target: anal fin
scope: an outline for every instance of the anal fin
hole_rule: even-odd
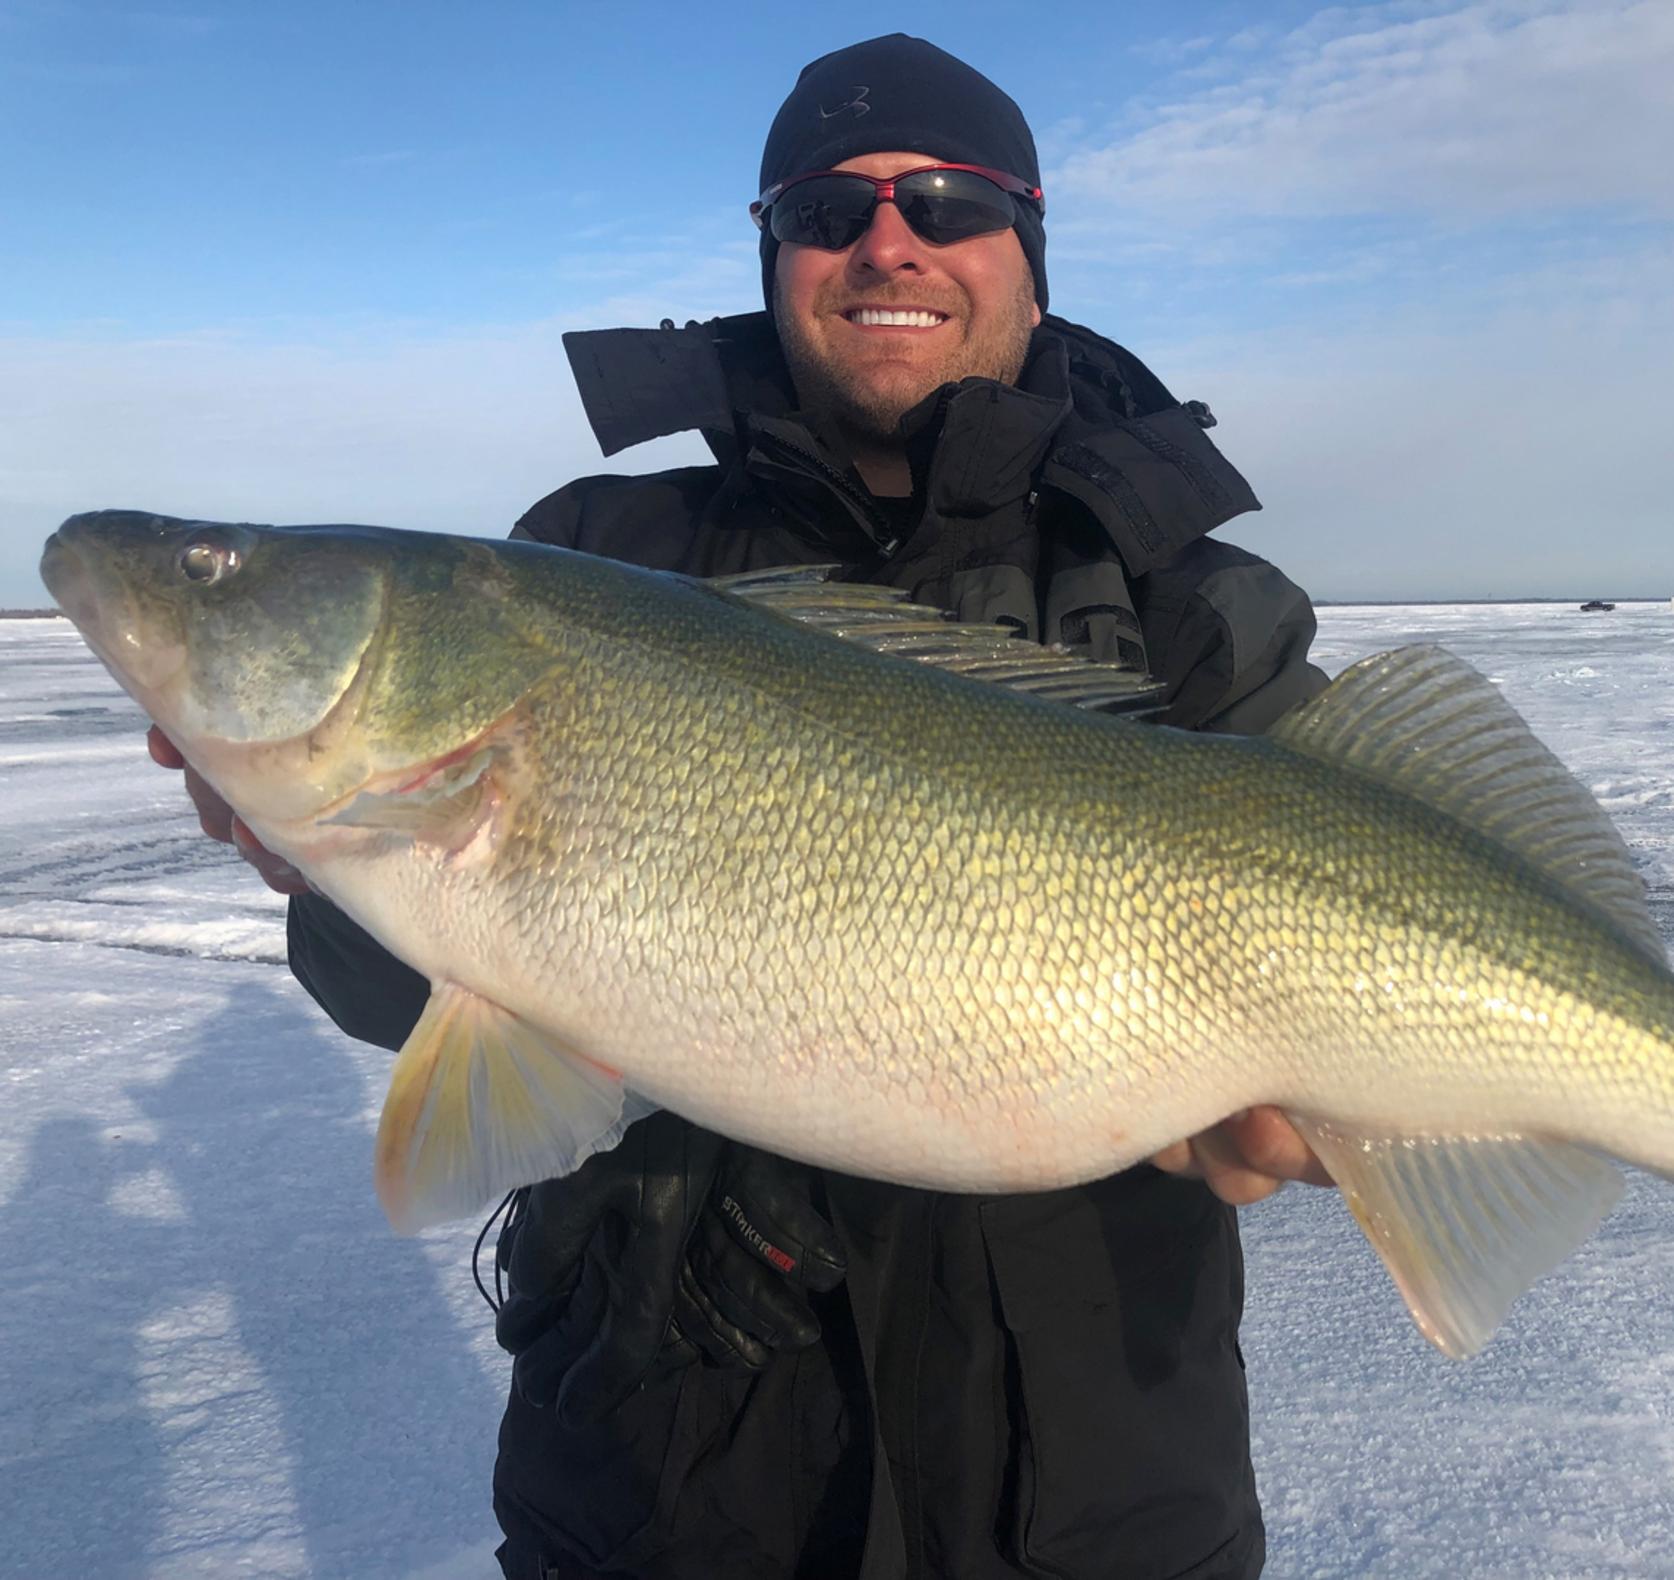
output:
[[[404,1234],[475,1212],[513,1188],[572,1173],[589,1155],[614,1147],[630,1123],[654,1110],[654,1105],[627,1090],[617,1074],[569,1049],[502,1008],[452,983],[435,983],[430,1000],[398,1056],[374,1146],[376,1190],[393,1226]]]
[[[1624,1188],[1621,1176],[1608,1161],[1569,1143],[1523,1136],[1417,1136],[1356,1134],[1293,1113],[1288,1116],[1342,1190],[1346,1203],[1387,1267],[1419,1329],[1436,1348],[1457,1359],[1472,1355],[1485,1344],[1514,1300],[1583,1241],[1612,1208]]]

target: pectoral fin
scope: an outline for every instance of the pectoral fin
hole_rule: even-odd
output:
[[[321,823],[400,834],[414,840],[455,849],[467,843],[493,805],[488,775],[496,759],[493,747],[486,746],[408,781],[362,790],[352,801]]]
[[[614,1147],[629,1124],[655,1106],[627,1090],[617,1074],[561,1045],[502,1008],[455,985],[440,982],[398,1057],[384,1107],[375,1147],[377,1192],[393,1226],[402,1234],[471,1214],[517,1186],[569,1174],[593,1153]]]
[[[1351,1134],[1292,1113],[1288,1116],[1341,1188],[1344,1199],[1391,1274],[1421,1332],[1444,1353],[1459,1359],[1477,1352],[1500,1323],[1513,1300],[1572,1251],[1601,1221],[1621,1194],[1622,1178],[1608,1162],[1578,1147],[1562,1142],[1518,1136],[1425,1137]]]

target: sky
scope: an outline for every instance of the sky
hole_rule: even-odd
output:
[[[1664,415],[1674,344],[1674,7],[1665,0],[1412,0],[1331,6],[1195,0],[841,7],[735,4],[723,28],[708,7],[375,0],[172,6],[0,0],[0,607],[46,605],[35,567],[43,539],[67,513],[110,506],[252,521],[345,521],[499,535],[538,497],[588,471],[646,471],[705,458],[695,436],[656,441],[603,462],[578,406],[559,337],[568,329],[711,317],[761,306],[750,201],[766,126],[802,64],[827,50],[896,29],[925,36],[990,75],[1024,108],[1042,152],[1052,309],[1135,350],[1179,397],[1207,400],[1220,421],[1213,434],[1266,507],[1220,534],[1274,560],[1319,599],[1668,597],[1674,590],[1674,455]]]

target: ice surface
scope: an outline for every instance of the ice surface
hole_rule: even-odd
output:
[[[283,906],[229,853],[200,837],[174,777],[146,759],[142,720],[63,622],[0,620],[0,1576],[178,1580],[236,1575],[404,1580],[485,1580],[496,1572],[488,1482],[506,1367],[469,1274],[470,1226],[403,1241],[389,1234],[370,1188],[370,1140],[391,1056],[340,1037],[283,969]],[[1374,1256],[1332,1194],[1295,1187],[1244,1215],[1250,1282],[1244,1335],[1273,1579],[1674,1577],[1674,1185],[1634,1174],[1622,1206],[1583,1249],[1521,1302],[1483,1356],[1465,1366],[1443,1361],[1414,1331]],[[1324,609],[1316,655],[1328,670],[1404,641],[1440,641],[1485,671],[1613,813],[1639,863],[1666,936],[1674,931],[1674,618],[1664,604],[1624,604],[1604,615],[1547,605]]]
[[[178,778],[149,764],[140,714],[91,659],[67,621],[0,621],[0,1347],[0,1575],[39,1580],[74,1574],[166,1580],[237,1575],[468,1580],[497,1574],[488,1482],[505,1373],[487,1312],[469,1278],[469,1226],[402,1241],[390,1234],[371,1191],[371,1138],[391,1056],[338,1035],[284,970],[283,905],[233,855],[199,836]]]

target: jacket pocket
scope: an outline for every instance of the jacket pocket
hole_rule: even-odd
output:
[[[1243,1278],[1233,1214],[1200,1185],[1141,1168],[1076,1190],[982,1203],[983,1237],[1007,1335],[1013,1463],[1006,1480],[1015,1493],[998,1537],[1025,1573],[1057,1580],[1232,1580],[1249,1572],[1236,1549],[1259,1539],[1260,1525],[1249,1458],[1247,1400],[1235,1346]]]

